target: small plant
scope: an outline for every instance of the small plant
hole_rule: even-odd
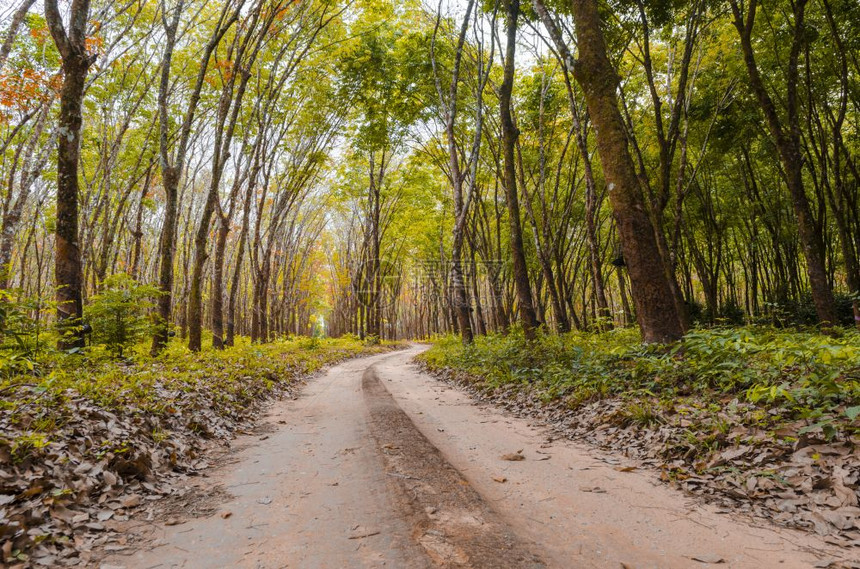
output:
[[[321,344],[320,338],[316,336],[311,336],[300,341],[300,348],[308,350],[316,350],[320,348]]]
[[[624,423],[643,427],[647,427],[664,422],[658,411],[654,407],[653,402],[629,402],[621,411]]]
[[[102,283],[102,292],[92,298],[84,314],[86,323],[92,327],[92,341],[104,346],[108,352],[119,358],[123,357],[126,349],[135,344],[144,336],[152,332],[152,321],[147,314],[153,305],[153,300],[159,294],[159,290],[153,286],[140,284],[126,274],[117,274],[109,277]]]
[[[747,326],[736,328],[693,329],[684,339],[670,347],[643,345],[634,330],[618,329],[600,334],[576,332],[559,335],[542,335],[528,343],[516,327],[507,334],[477,337],[472,345],[464,347],[456,336],[436,338],[434,347],[420,356],[430,369],[461,371],[483,390],[506,386],[527,391],[545,403],[559,401],[574,410],[600,399],[622,397],[633,402],[616,418],[626,425],[652,425],[688,413],[685,409],[671,411],[671,404],[683,396],[689,402],[684,406],[697,409],[695,416],[684,417],[698,433],[709,424],[723,440],[731,432],[735,419],[750,427],[769,429],[801,420],[824,431],[825,436],[847,435],[860,430],[860,332],[845,328],[838,337],[813,331],[793,330],[763,326]],[[721,416],[728,404],[733,421]]]
[[[50,345],[43,337],[43,325],[45,314],[51,307],[50,303],[37,299],[17,297],[12,291],[0,290],[0,375],[8,377],[20,373],[37,373],[38,358]]]
[[[13,441],[11,450],[13,459],[19,462],[47,447],[50,442],[45,434],[41,433],[29,433],[19,437]]]
[[[364,345],[370,347],[382,344],[381,343],[381,338],[377,335],[367,335],[364,341]]]

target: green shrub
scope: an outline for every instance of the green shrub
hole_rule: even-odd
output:
[[[47,313],[54,305],[37,299],[17,297],[12,291],[0,290],[0,376],[6,377],[19,373],[30,373],[37,372],[39,356],[50,349],[52,337],[45,329],[44,323],[47,318]]]
[[[442,337],[421,357],[431,369],[451,369],[464,372],[480,385],[490,389],[504,384],[525,386],[546,402],[557,400],[574,409],[596,399],[618,396],[635,401],[646,396],[672,403],[686,397],[714,404],[716,414],[725,400],[737,399],[778,411],[768,415],[775,420],[809,419],[824,427],[833,424],[852,431],[860,411],[860,333],[849,329],[837,336],[759,326],[748,327],[699,329],[691,332],[681,341],[671,346],[643,345],[636,331],[624,329],[598,334],[575,332],[562,335],[541,335],[533,342],[526,341],[519,329],[508,334],[479,337],[471,346],[463,346],[458,337]],[[636,410],[634,423],[651,421]]]

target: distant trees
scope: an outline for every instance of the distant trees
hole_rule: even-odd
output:
[[[749,78],[749,83],[763,113],[783,166],[785,181],[791,196],[791,202],[796,218],[802,251],[807,265],[807,274],[818,319],[825,327],[833,325],[836,321],[834,300],[825,265],[825,253],[821,225],[816,223],[807,196],[804,181],[799,92],[800,58],[809,39],[806,34],[805,24],[807,0],[791,1],[791,45],[785,67],[785,118],[781,119],[775,103],[768,92],[758,66],[752,42],[757,10],[757,0],[751,0],[745,12],[737,0],[730,0],[734,25],[738,32],[743,57]]]

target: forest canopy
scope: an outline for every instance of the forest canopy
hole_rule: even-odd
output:
[[[604,330],[638,324],[645,342],[675,341],[693,326],[754,323],[834,329],[860,324],[860,175],[858,169],[860,6],[849,0],[502,1],[413,2],[312,0],[124,0],[20,1],[0,11],[0,177],[3,181],[0,276],[5,302],[20,318],[3,319],[7,335],[34,329],[56,337],[62,350],[83,349],[104,308],[97,305],[120,283],[146,318],[133,324],[157,354],[176,335],[193,350],[231,345],[238,334],[262,341],[289,334],[354,334],[363,338],[423,338],[452,331],[468,342],[476,335],[521,326],[530,338],[535,331]]]

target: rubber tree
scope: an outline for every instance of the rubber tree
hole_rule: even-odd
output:
[[[629,141],[617,99],[618,75],[608,56],[599,13],[597,0],[573,0],[571,5],[578,50],[578,61],[570,53],[568,65],[584,93],[588,111],[595,128],[597,146],[626,265],[629,273],[636,316],[644,341],[650,343],[664,343],[680,339],[684,333],[671,286],[666,274],[645,199],[642,193],[629,147]],[[535,0],[536,5],[543,6],[542,0]]]
[[[506,37],[503,80],[499,88],[500,115],[502,135],[503,175],[510,230],[510,248],[520,321],[527,339],[534,339],[538,325],[529,277],[523,241],[519,203],[515,155],[516,140],[518,132],[513,120],[511,105],[515,73],[515,63],[518,22],[520,15],[520,0],[509,0],[505,6],[507,19],[506,24]]]
[[[169,96],[172,90],[171,79],[171,66],[180,20],[184,10],[184,0],[179,0],[169,20],[165,5],[163,21],[165,31],[164,54],[162,59],[158,98],[159,134],[159,154],[165,198],[165,210],[159,245],[159,285],[160,293],[157,306],[158,325],[153,338],[152,355],[158,354],[167,344],[170,328],[178,214],[179,185],[185,169],[186,157],[192,135],[192,128],[206,78],[206,72],[213,52],[224,35],[238,18],[241,4],[235,8],[231,2],[225,2],[217,21],[202,51],[198,73],[188,96],[178,135],[171,133]]]
[[[753,35],[758,5],[756,0],[751,0],[744,13],[743,5],[736,0],[730,0],[733,22],[738,34],[751,88],[763,113],[783,167],[783,175],[791,197],[792,207],[796,218],[802,253],[806,262],[807,275],[818,319],[823,328],[830,327],[837,322],[835,304],[825,265],[825,249],[821,225],[815,221],[804,184],[803,166],[804,162],[801,135],[798,86],[799,78],[799,59],[805,44],[808,40],[805,25],[806,6],[809,0],[796,0],[790,3],[793,22],[791,33],[791,43],[785,71],[786,86],[784,103],[785,113],[781,118],[776,103],[769,92],[761,75],[756,58]]]
[[[78,240],[78,199],[79,189],[78,170],[82,124],[82,106],[88,70],[96,57],[87,53],[86,40],[86,31],[90,5],[89,0],[73,0],[70,7],[70,17],[67,30],[63,22],[56,0],[44,0],[46,22],[62,59],[63,81],[60,96],[60,107],[58,124],[56,224],[55,231],[55,275],[58,325],[63,333],[58,345],[62,350],[84,347],[84,336],[79,325],[82,314],[82,271],[80,250]]]

